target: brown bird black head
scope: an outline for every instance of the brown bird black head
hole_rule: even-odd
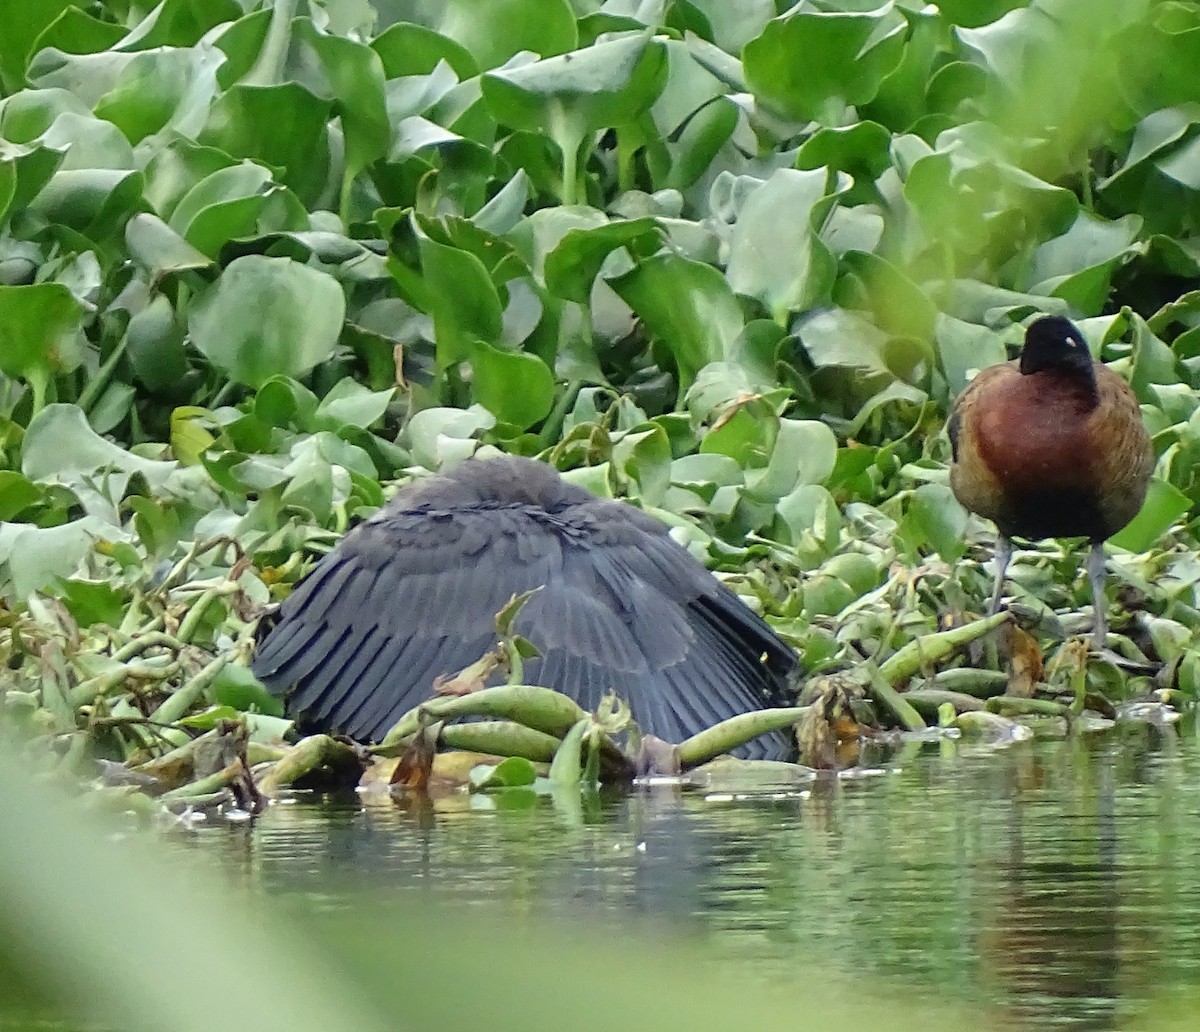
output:
[[[1105,638],[1104,541],[1128,524],[1142,505],[1154,465],[1154,455],[1135,395],[1121,377],[1093,358],[1078,327],[1062,316],[1038,317],[1026,330],[1024,350],[1018,360],[984,369],[958,397],[947,425],[953,451],[949,484],[963,507],[997,523],[997,575],[990,609],[997,611],[1014,537],[1036,540],[1048,537],[1085,537],[1093,544],[1087,566],[1095,600],[1095,643],[1102,647]]]

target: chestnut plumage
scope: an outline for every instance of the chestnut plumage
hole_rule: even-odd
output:
[[[788,703],[788,679],[797,664],[795,654],[761,619],[671,538],[664,524],[628,504],[601,499],[565,481],[547,465],[517,456],[469,460],[448,472],[408,484],[385,508],[353,530],[301,581],[279,609],[277,622],[260,644],[252,669],[273,692],[288,693],[289,710],[310,727],[338,730],[361,740],[378,740],[402,714],[431,695],[435,677],[457,673],[495,644],[494,617],[513,594],[539,588],[518,616],[514,629],[537,644],[542,657],[526,662],[526,681],[552,686],[592,710],[610,690],[627,700],[640,729],[675,743],[737,713]],[[794,752],[794,737],[782,732],[748,742],[737,754],[752,758],[782,758]]]
[[[1024,349],[1019,359],[983,370],[959,396],[947,425],[952,447],[951,486],[962,506],[997,524],[996,579],[990,611],[997,612],[1014,536],[1035,541],[1048,537],[1086,537],[1092,544],[1088,565],[1095,609],[1094,644],[1103,648],[1107,630],[1103,586],[1105,559],[1102,543],[1130,522],[1143,504],[1154,462],[1152,446],[1134,394],[1120,377],[1092,358],[1081,332],[1067,318],[1052,316],[1039,318],[1027,328]]]

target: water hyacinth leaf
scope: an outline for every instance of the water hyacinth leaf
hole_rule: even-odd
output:
[[[847,367],[873,374],[889,374],[889,369],[883,356],[888,336],[867,319],[855,313],[840,309],[827,309],[802,318],[793,327],[810,359],[816,367]]]
[[[100,433],[108,433],[114,430],[124,421],[131,411],[137,391],[133,384],[118,381],[108,383],[97,399],[87,409],[88,422]]]
[[[1125,309],[1121,314],[1133,324],[1133,363],[1130,375],[1130,385],[1140,400],[1151,402],[1156,399],[1150,385],[1178,383],[1180,378],[1176,357],[1170,348],[1151,331],[1143,318]]]
[[[170,227],[208,257],[215,257],[220,245],[240,233],[252,229],[273,185],[270,173],[260,165],[247,161],[237,165],[220,168],[205,176],[179,197],[167,221]]]
[[[440,62],[445,62],[461,82],[478,75],[479,68],[469,51],[454,40],[426,26],[405,22],[397,22],[386,29],[371,41],[370,46],[380,57],[386,78],[390,80],[405,77],[431,74]]]
[[[367,428],[378,422],[383,416],[394,394],[394,390],[372,391],[349,377],[337,382],[321,400],[316,410],[316,421],[336,429],[346,425]]]
[[[57,403],[47,406],[31,420],[23,439],[21,453],[21,470],[28,479],[35,482],[60,483],[67,481],[75,474],[89,474],[108,469],[140,474],[152,487],[161,488],[176,469],[175,462],[148,459],[128,451],[100,436],[89,425],[83,412],[76,405]]]
[[[145,307],[131,317],[126,332],[126,355],[138,380],[149,390],[162,390],[177,384],[188,370],[184,328],[166,295],[158,294]]]
[[[67,287],[59,283],[40,283],[30,285],[0,286],[0,371],[11,377],[27,377],[33,370],[56,371],[61,367],[60,351],[68,337],[74,337],[81,325],[84,308]]]
[[[133,216],[125,225],[125,241],[132,258],[156,279],[166,274],[207,268],[212,264],[209,258],[190,244],[179,234],[157,216],[150,213],[140,213]]]
[[[219,95],[211,109],[207,123],[197,139],[200,144],[216,148],[236,158],[251,159],[280,170],[279,181],[293,189],[305,203],[315,203],[326,189],[329,166],[327,123],[331,113],[331,102],[318,97],[298,83],[289,82],[271,86],[237,84]]]
[[[218,705],[231,707],[240,712],[253,711],[281,718],[284,714],[283,700],[269,694],[259,681],[253,675],[248,667],[231,663],[223,667],[214,678],[212,685],[212,697]]]
[[[827,169],[846,172],[854,179],[854,186],[847,192],[846,202],[871,200],[875,196],[874,181],[890,166],[889,149],[891,134],[882,125],[871,121],[861,121],[849,126],[825,127],[819,129],[800,146],[796,159],[797,167],[804,170]]]
[[[0,522],[12,521],[30,506],[42,499],[42,490],[22,474],[13,470],[0,470]]]
[[[302,19],[293,30],[297,38],[304,39],[318,55],[335,102],[334,114],[340,119],[345,138],[346,160],[343,187],[343,197],[354,177],[387,152],[392,134],[386,106],[383,63],[377,53],[366,45],[344,37],[318,32],[309,19]]]
[[[737,128],[741,115],[736,103],[724,96],[720,96],[705,104],[690,117],[677,135],[666,140],[667,165],[665,170],[654,166],[652,153],[648,156],[655,179],[655,184],[666,189],[683,190],[692,185],[703,176]]]
[[[920,486],[912,493],[900,531],[914,539],[914,545],[931,547],[945,562],[954,563],[961,559],[966,551],[965,535],[969,516],[955,498],[950,488],[943,484],[928,483]]]
[[[319,405],[319,400],[314,393],[291,377],[276,375],[263,382],[256,393],[254,411],[255,415],[268,425],[283,428],[294,426],[303,430],[310,430]]]
[[[491,234],[502,235],[509,233],[521,219],[530,196],[530,182],[528,174],[523,169],[519,169],[492,198],[470,218],[481,229]]]
[[[546,255],[544,269],[545,282],[548,289],[558,297],[584,304],[589,302],[593,283],[608,255],[616,248],[630,246],[643,253],[653,250],[661,239],[655,220],[649,218],[616,221],[589,229],[569,229],[557,245]]]
[[[12,592],[20,597],[27,597],[37,591],[56,586],[60,578],[73,576],[99,540],[118,540],[123,536],[121,530],[90,514],[81,519],[55,527],[17,526],[11,534],[0,537],[0,572],[6,564]]]
[[[1145,503],[1133,521],[1109,540],[1115,546],[1133,552],[1144,552],[1154,547],[1165,532],[1178,520],[1185,516],[1192,508],[1192,500],[1175,486],[1155,477],[1150,483]]]
[[[947,129],[936,138],[934,151],[917,159],[910,168],[903,192],[930,231],[952,234],[957,246],[972,254],[987,244],[995,216],[1009,212],[1019,216],[1032,232],[1055,236],[1067,231],[1079,210],[1079,201],[1069,190],[1049,183],[1024,170],[1012,161],[1012,143],[994,126],[979,121]]]
[[[835,297],[838,303],[846,307],[863,309],[871,313],[873,321],[881,328],[891,333],[927,341],[932,336],[937,310],[927,293],[892,263],[872,253],[851,250],[842,256],[843,274],[838,282]]]
[[[40,144],[24,145],[11,145],[3,141],[3,130],[0,126],[0,182],[9,182],[7,201],[4,201],[4,192],[0,189],[0,224],[8,212],[15,212],[27,206],[49,181],[61,165],[65,156],[63,151],[44,147]]]
[[[495,789],[521,788],[534,785],[537,779],[537,770],[531,761],[523,757],[513,756],[505,759],[498,764],[482,764],[471,769],[469,779],[473,790],[484,791]]]
[[[15,93],[25,85],[25,75],[27,63],[36,40],[64,11],[76,6],[72,0],[10,0],[5,9],[5,31],[0,34],[0,82],[6,95]]]
[[[52,47],[70,53],[93,53],[111,49],[127,35],[125,27],[95,17],[74,6],[65,9],[36,39],[29,52],[36,53],[44,48]]]
[[[186,47],[196,44],[204,34],[217,25],[237,19],[243,12],[242,7],[234,0],[213,0],[199,5],[189,0],[164,0],[152,8],[133,28],[123,42],[125,48],[143,50],[160,47]]]
[[[169,223],[180,200],[207,177],[225,168],[238,165],[229,156],[214,148],[201,147],[181,137],[172,139],[150,159],[143,171],[145,180],[144,198],[151,209]],[[251,166],[265,172],[260,166]],[[179,232],[179,226],[172,226]]]
[[[838,195],[850,185],[847,177],[840,177],[831,185],[826,170],[779,169],[743,202],[731,237],[727,276],[733,291],[758,299],[776,321],[782,324],[790,312],[808,310],[827,297],[833,285],[837,263],[817,234]]]
[[[545,58],[573,50],[578,44],[575,14],[567,0],[490,0],[484,6],[472,0],[444,0],[436,27],[440,34],[456,42],[469,52],[482,70],[492,69],[522,51],[534,52]]]
[[[561,154],[561,183],[558,194],[565,205],[574,203],[579,190],[577,170],[578,151],[588,132],[623,126],[635,121],[657,98],[666,80],[668,66],[665,45],[644,34],[613,40],[533,63],[497,69],[484,75],[482,82],[483,98],[494,118],[507,127],[550,136]]]
[[[483,95],[497,120],[512,128],[536,132],[549,127],[556,141],[565,136],[581,138],[584,132],[624,125],[636,119],[659,96],[665,80],[667,65],[665,46],[646,35],[621,38],[529,64],[491,71],[483,77]]]
[[[129,170],[135,167],[134,150],[120,129],[105,120],[68,111],[59,115],[38,140],[42,145],[65,153],[60,170],[85,169],[112,169]]]
[[[883,79],[900,61],[908,23],[890,1],[871,11],[818,10],[808,5],[799,5],[769,23],[760,35],[747,43],[742,55],[747,81],[758,99],[788,117],[801,122],[814,120],[829,124],[839,124],[847,105],[861,105],[874,98]]]
[[[496,347],[478,340],[472,344],[470,358],[473,374],[473,391],[475,400],[495,416],[498,421],[526,429],[543,419],[549,413],[554,401],[554,375],[548,366],[537,356],[514,350]]]
[[[406,442],[411,448],[413,460],[428,469],[437,470],[445,464],[458,462],[472,455],[478,446],[474,437],[479,431],[490,429],[496,424],[496,417],[481,405],[473,405],[470,409],[438,408],[424,409],[416,413],[409,421],[405,429]]]
[[[739,54],[744,45],[759,34],[776,13],[776,6],[773,0],[691,0],[691,5],[704,15],[711,29],[713,43],[730,54]]]
[[[172,455],[184,466],[195,466],[203,464],[206,452],[216,444],[216,438],[209,428],[216,428],[216,423],[209,411],[197,406],[179,406],[171,412],[169,441]]]
[[[112,90],[99,100],[94,109],[96,115],[118,127],[127,139],[134,144],[170,125],[186,135],[193,136],[202,128],[210,106],[218,91],[217,73],[225,57],[216,48],[178,48],[139,53],[120,72]]]
[[[119,626],[124,615],[125,605],[125,594],[104,581],[91,581],[72,578],[68,580],[59,580],[60,597],[80,627],[87,627],[101,622],[111,627]]]
[[[671,350],[678,367],[681,392],[686,390],[700,369],[709,363],[726,358],[731,352],[744,324],[741,309],[725,277],[716,268],[671,254],[659,254],[643,261],[627,272],[606,281],[645,324],[647,328]]]
[[[142,203],[143,179],[139,172],[117,169],[93,169],[59,170],[31,202],[30,207],[49,222],[64,225],[93,241],[105,241],[120,230],[126,221]]]
[[[780,419],[767,467],[760,470],[746,470],[747,495],[758,500],[777,501],[790,493],[800,484],[823,484],[833,471],[837,450],[836,437],[826,424],[813,420]]]
[[[987,367],[1007,360],[1008,356],[1002,337],[988,328],[940,313],[936,322],[934,336],[940,362],[951,396],[956,397],[966,386],[975,373]]]
[[[188,316],[189,331],[194,345],[213,363],[235,381],[255,388],[274,375],[302,376],[333,353],[344,321],[345,301],[341,287],[330,275],[286,259],[249,255],[232,261],[214,285],[198,299]]]
[[[434,320],[439,369],[467,359],[471,351],[471,340],[497,341],[503,331],[503,311],[498,292],[481,260],[470,252],[420,236],[418,244],[421,281],[427,292],[424,300]]]
[[[1097,314],[1107,300],[1113,275],[1123,260],[1138,252],[1135,243],[1143,222],[1138,215],[1128,215],[1118,220],[1109,221],[1082,209],[1072,226],[1066,233],[1043,244],[1035,251],[1028,274],[1031,292],[1052,294],[1068,302],[1074,310],[1088,315]]]
[[[1200,63],[1200,19],[1193,5],[1186,3],[1161,4],[1151,19],[1140,20],[1126,28],[1115,41],[1121,59],[1117,63],[1118,80],[1132,107],[1140,113],[1163,109],[1179,104],[1200,101],[1200,85],[1191,71]]]

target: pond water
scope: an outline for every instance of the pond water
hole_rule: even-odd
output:
[[[970,1006],[987,1029],[1137,1029],[1144,1006],[1200,985],[1200,745],[1193,727],[1131,726],[1088,739],[1020,744],[999,750],[948,743],[911,747],[881,762],[872,776],[816,782],[806,790],[749,797],[661,786],[604,799],[581,813],[543,798],[530,808],[482,809],[461,795],[423,806],[384,797],[302,798],[274,807],[254,824],[209,823],[181,840],[181,849],[212,853],[260,889],[328,909],[348,905],[366,891],[437,897],[439,902],[503,901],[519,912],[629,923],[631,918],[682,927],[713,957],[751,966],[769,979],[813,961]]]

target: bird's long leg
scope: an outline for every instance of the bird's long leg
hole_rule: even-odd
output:
[[[1104,589],[1106,559],[1103,542],[1093,542],[1087,562],[1087,571],[1092,590],[1094,610],[1093,648],[1102,649],[1106,646],[1107,632],[1106,605]]]
[[[994,591],[989,609],[989,615],[994,615],[999,612],[1002,593],[1007,569],[1012,557],[1013,549],[1011,539],[1000,533],[997,538],[994,553],[994,561],[996,568]]]

